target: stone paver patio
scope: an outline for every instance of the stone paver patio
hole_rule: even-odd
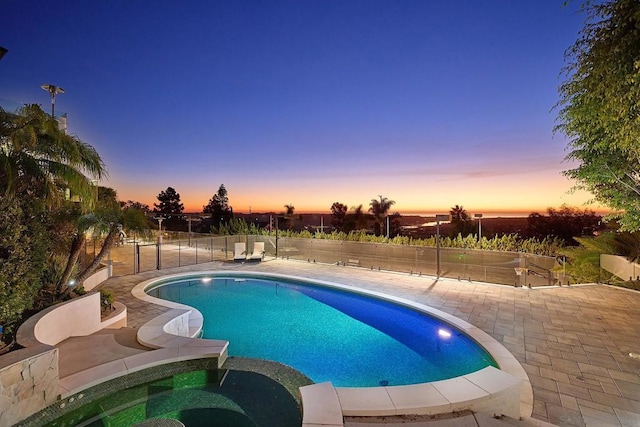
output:
[[[345,284],[382,292],[422,303],[454,315],[484,330],[509,349],[527,371],[533,388],[534,401],[532,418],[564,426],[640,426],[640,360],[630,357],[630,353],[640,354],[640,293],[602,285],[589,285],[530,289],[430,277],[375,271],[358,268],[316,264],[296,261],[270,260],[255,264],[241,264],[214,262],[131,275],[130,248],[113,250],[112,256],[116,264],[113,277],[102,286],[115,291],[117,300],[128,306],[128,326],[138,327],[167,309],[135,299],[130,292],[133,286],[142,281],[170,273],[207,270],[241,270],[285,274]]]

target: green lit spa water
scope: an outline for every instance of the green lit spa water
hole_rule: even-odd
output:
[[[239,371],[214,371],[200,370],[180,374],[125,389],[99,399],[94,400],[46,425],[50,427],[101,427],[105,426],[122,427],[129,427],[151,419],[173,419],[178,420],[188,427],[208,427],[212,426],[237,427],[286,427],[301,426],[301,415],[296,401],[284,387],[275,381],[259,374]]]

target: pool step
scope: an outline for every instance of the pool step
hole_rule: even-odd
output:
[[[300,388],[303,410],[303,427],[328,426],[344,426],[343,416],[357,416],[364,417],[414,415],[437,415],[468,410],[495,416],[506,416],[515,419],[520,418],[520,393],[521,379],[491,366],[475,372],[452,379],[414,385],[356,388],[334,388],[330,382],[315,384]]]
[[[318,426],[335,427],[344,427],[341,405],[336,390],[330,382],[314,384],[308,386],[300,387],[300,391],[303,409],[303,420],[302,427],[314,427]]]

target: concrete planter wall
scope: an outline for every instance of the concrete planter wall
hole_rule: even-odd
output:
[[[110,262],[108,265],[100,269],[95,273],[89,277],[83,282],[83,286],[86,291],[90,291],[103,282],[112,276],[112,272],[113,268]]]

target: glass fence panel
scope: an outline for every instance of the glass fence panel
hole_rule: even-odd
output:
[[[556,258],[515,252],[505,252],[451,248],[440,248],[438,258],[438,249],[431,247],[355,242],[347,241],[251,235],[219,236],[193,233],[163,232],[162,244],[153,241],[135,242],[133,251],[135,272],[140,272],[215,261],[233,261],[235,243],[244,243],[248,254],[252,253],[256,242],[264,242],[264,257],[288,259],[365,268],[372,270],[384,270],[423,275],[438,275],[468,281],[480,281],[518,286],[542,286],[555,284],[564,280],[561,273],[552,270],[557,264]]]
[[[278,238],[277,243],[277,253],[278,257],[286,259],[306,260],[306,257],[312,256],[312,239],[304,239],[288,238],[284,238]]]
[[[341,261],[342,243],[344,242],[332,240],[318,240],[314,239],[312,242],[312,253],[307,258],[310,262],[314,262],[332,264],[336,264]]]

